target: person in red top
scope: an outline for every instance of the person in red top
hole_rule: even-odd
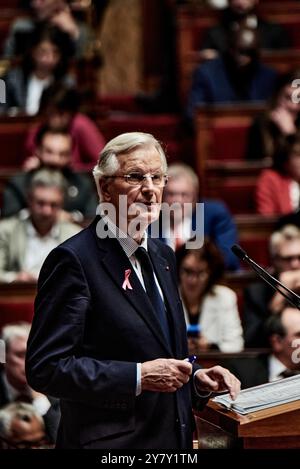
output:
[[[55,85],[45,91],[42,96],[39,113],[41,117],[41,123],[32,127],[29,131],[25,144],[25,152],[28,157],[25,161],[24,165],[24,169],[29,170],[34,169],[38,163],[34,156],[36,148],[36,137],[40,128],[45,123],[50,127],[54,129],[60,129],[64,128],[68,129],[72,137],[73,144],[71,164],[72,169],[80,171],[85,170],[89,170],[94,167],[98,160],[99,154],[105,144],[105,140],[99,129],[89,117],[79,112],[80,101],[78,93],[75,89]]]
[[[298,133],[287,137],[284,143],[274,154],[272,168],[263,170],[257,181],[256,192],[256,204],[258,213],[264,215],[284,215],[295,211],[299,209],[300,193],[300,134]]]

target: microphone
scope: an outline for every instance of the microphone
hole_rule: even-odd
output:
[[[300,309],[300,296],[299,296],[280,282],[259,265],[255,261],[249,257],[245,251],[238,245],[233,245],[231,248],[232,252],[240,259],[248,263],[255,272],[268,284],[275,290],[279,292],[283,296],[287,299],[287,301],[295,307]]]

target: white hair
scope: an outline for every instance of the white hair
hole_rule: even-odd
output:
[[[8,324],[2,328],[2,339],[5,343],[7,348],[9,347],[12,341],[16,338],[26,338],[27,340],[30,330],[31,326],[30,323],[24,322],[17,322],[19,323],[14,323]]]
[[[286,225],[280,230],[276,231],[271,235],[270,240],[270,253],[272,257],[274,257],[279,254],[278,253],[280,249],[283,244],[295,241],[299,241],[300,244],[300,230],[297,226],[293,225]]]
[[[199,180],[197,175],[193,169],[188,165],[183,163],[174,163],[169,166],[168,171],[168,176],[173,179],[177,179],[182,178],[189,179],[194,188],[195,191],[198,195],[199,187]]]
[[[38,413],[32,404],[20,402],[14,402],[7,405],[0,410],[0,436],[3,438],[7,438],[11,437],[11,428],[12,422],[16,417],[21,420],[31,420],[33,416],[38,420],[44,430],[45,427],[44,420]]]
[[[160,155],[164,173],[167,171],[167,163],[165,153],[159,141],[151,134],[140,132],[130,132],[128,133],[124,133],[119,135],[108,142],[100,153],[98,162],[93,170],[93,174],[96,184],[99,196],[101,196],[101,191],[99,182],[101,178],[114,175],[120,167],[118,160],[118,156],[131,152],[140,147],[147,147],[154,146]]]

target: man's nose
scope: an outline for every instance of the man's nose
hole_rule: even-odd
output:
[[[142,189],[151,190],[155,189],[154,188],[153,180],[151,175],[145,175],[142,184]]]

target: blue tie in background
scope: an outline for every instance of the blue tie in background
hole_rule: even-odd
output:
[[[149,255],[147,251],[143,248],[139,247],[135,253],[136,258],[138,259],[140,263],[145,286],[146,291],[151,303],[154,310],[159,321],[165,336],[170,346],[171,346],[171,340],[169,327],[165,305],[159,291],[155,281],[154,272],[153,266]]]

